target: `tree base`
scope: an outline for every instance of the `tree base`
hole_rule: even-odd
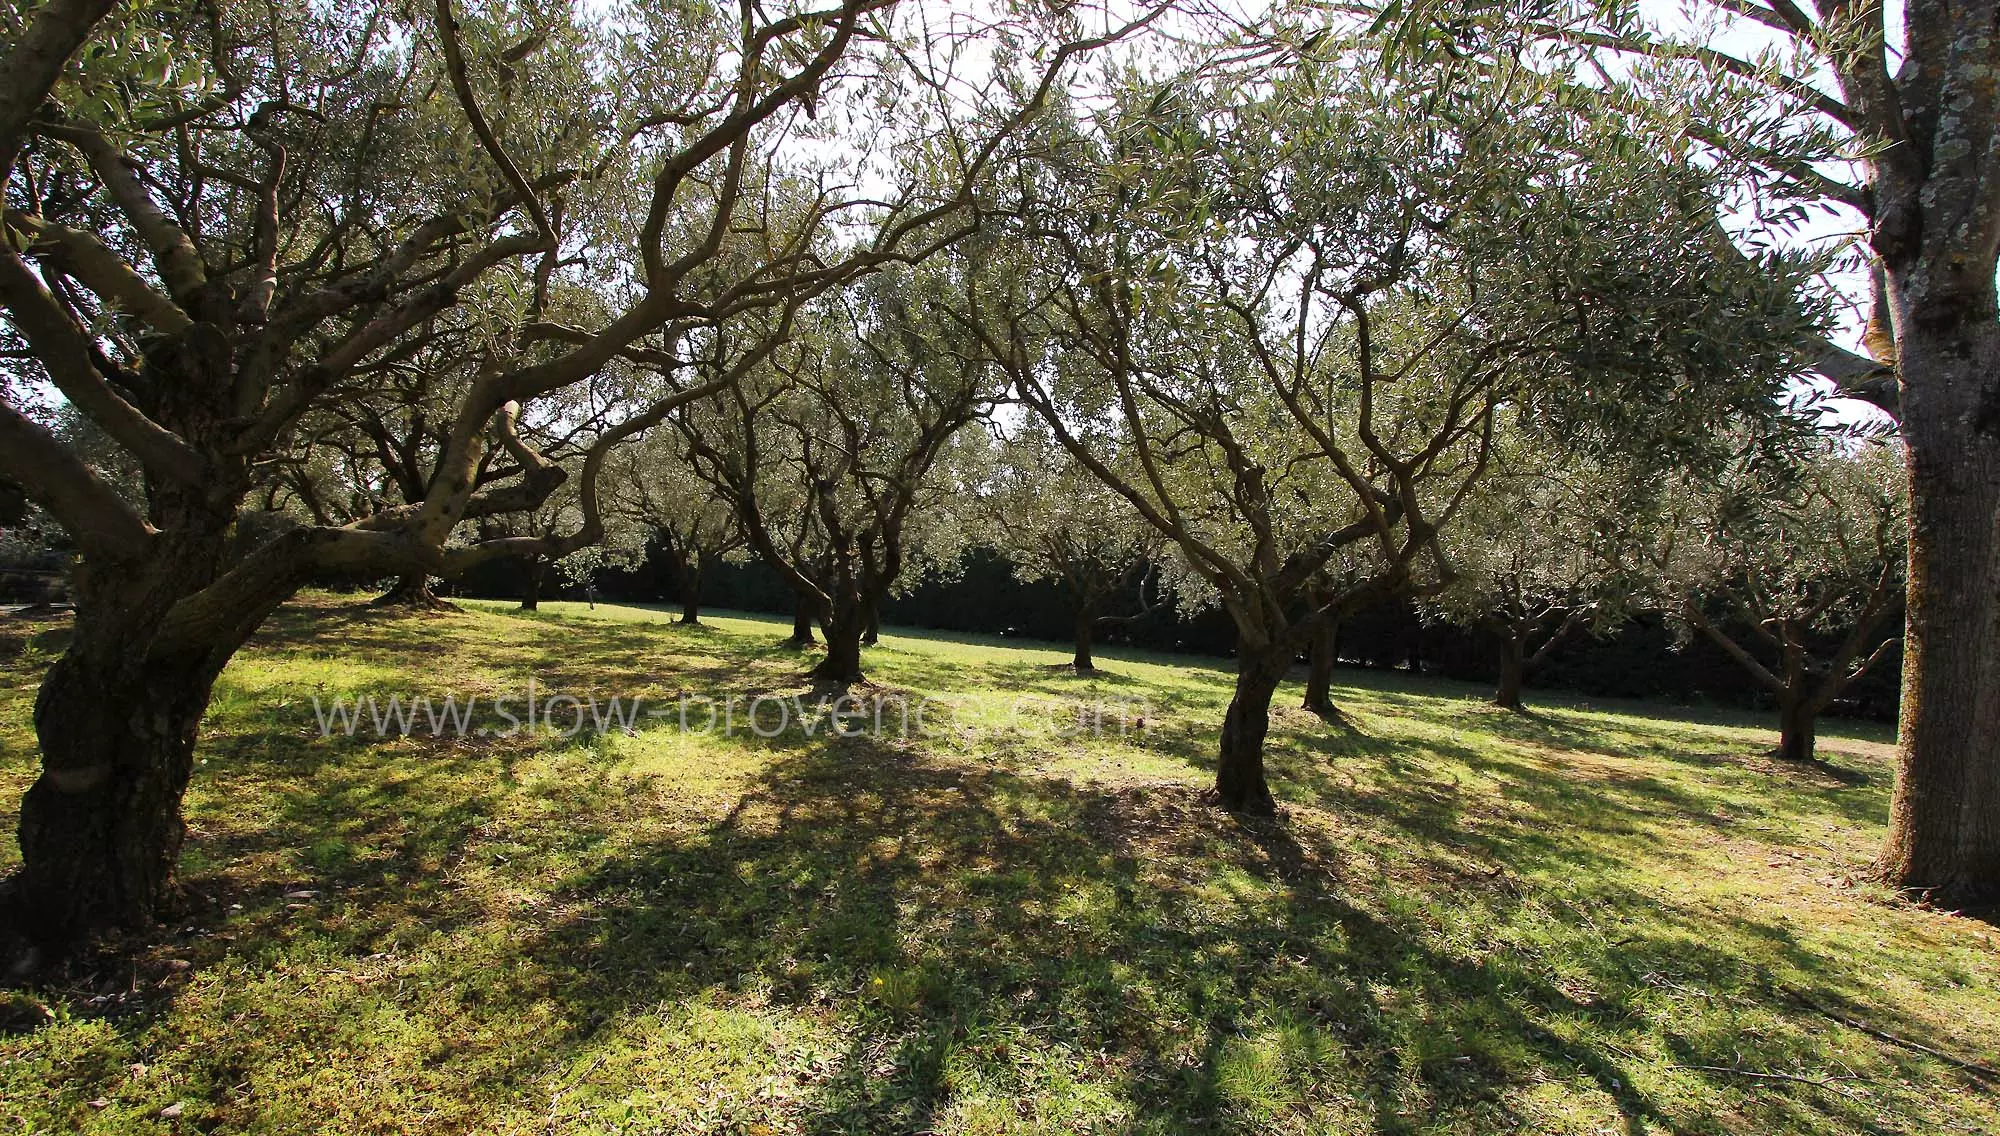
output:
[[[830,667],[823,663],[807,671],[807,677],[817,685],[844,688],[867,683],[866,677],[858,668]]]
[[[1871,878],[1894,891],[1907,900],[1934,910],[1960,913],[1975,912],[1989,919],[2000,916],[2000,879],[1976,880],[1954,880],[1934,886],[1926,886],[1906,880],[1899,866],[1877,864],[1870,874]]]
[[[1309,698],[1301,704],[1301,708],[1330,723],[1343,725],[1347,723],[1346,715],[1329,699],[1315,700]]]
[[[1219,789],[1212,788],[1201,794],[1201,801],[1205,804],[1236,816],[1260,818],[1276,818],[1279,814],[1274,798],[1267,792],[1260,795],[1254,793],[1232,800]]]
[[[463,609],[453,603],[438,596],[428,588],[408,589],[399,586],[369,602],[371,608],[444,613],[461,613]]]

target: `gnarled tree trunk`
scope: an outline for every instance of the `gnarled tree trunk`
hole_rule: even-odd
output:
[[[1871,149],[1867,204],[1892,327],[1910,491],[1910,533],[1898,772],[1880,871],[1889,884],[1956,904],[2000,899],[2000,607],[2000,302],[1996,301],[1996,260],[2000,258],[2000,92],[1993,81],[2000,50],[1991,4],[1910,6],[1904,14],[1906,57],[1885,86],[1881,49],[1833,53],[1837,71]]]
[[[1220,743],[1215,789],[1219,803],[1230,811],[1265,816],[1274,815],[1276,806],[1266,779],[1262,750],[1268,730],[1270,703],[1293,658],[1290,648],[1244,647],[1239,650],[1235,692],[1225,714]]]
[[[1302,707],[1327,719],[1336,719],[1342,716],[1330,697],[1331,678],[1337,662],[1338,633],[1340,624],[1338,620],[1326,619],[1313,631],[1308,650],[1308,672]]]
[[[1797,693],[1788,693],[1780,698],[1780,742],[1777,754],[1783,760],[1802,763],[1815,761],[1816,721],[1820,709],[1811,698]]]
[[[880,640],[880,606],[878,601],[871,601],[864,604],[865,615],[862,633],[859,641],[861,646],[875,646]]]
[[[170,892],[185,833],[180,804],[191,774],[197,729],[208,703],[212,679],[204,667],[140,662],[107,664],[73,651],[50,668],[34,707],[36,727],[44,769],[22,800],[18,835],[24,866],[19,882],[24,928],[31,937],[53,945],[102,930],[140,928],[152,922]]]
[[[667,559],[671,570],[678,600],[683,611],[677,622],[684,625],[699,624],[700,595],[705,566],[705,554],[699,549],[691,549],[670,541],[667,545]]]
[[[176,605],[213,584],[229,561],[225,538],[233,512],[160,494],[155,513],[172,525],[143,563],[96,561],[78,571],[77,622],[71,644],[43,677],[33,717],[42,758],[41,773],[22,799],[18,831],[22,862],[13,895],[20,926],[30,938],[57,949],[99,932],[145,927],[169,899],[185,833],[180,803],[189,780],[198,730],[220,669],[269,613],[305,580],[304,562],[275,561],[270,573],[239,576],[228,600],[191,613]]]
[[[851,588],[836,588],[823,625],[828,651],[811,673],[817,679],[844,685],[864,681],[861,664],[861,648],[866,619],[864,604]]]
[[[539,594],[547,565],[543,558],[530,556],[524,559],[525,575],[523,594],[519,606],[519,610],[536,612],[539,608]]]
[[[678,622],[684,625],[699,625],[702,585],[705,573],[704,554],[698,550],[690,555],[680,574],[678,582],[682,612]]]

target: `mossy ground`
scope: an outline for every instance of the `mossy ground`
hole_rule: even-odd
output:
[[[874,692],[947,702],[911,737],[683,734],[674,714],[580,735],[320,737],[311,701],[345,695],[551,692],[645,697],[804,692],[802,657],[776,647],[788,624],[720,615],[687,629],[662,610],[551,604],[531,618],[492,604],[454,615],[400,615],[322,594],[288,605],[222,677],[189,800],[188,910],[149,947],[108,955],[57,983],[10,996],[0,1048],[0,1130],[25,1132],[512,1133],[711,1132],[2000,1133],[2000,1085],[1835,1017],[1974,1061],[2000,1054],[2000,933],[1988,921],[1913,907],[1860,882],[1886,819],[1890,754],[1880,729],[1829,722],[1825,770],[1787,768],[1763,756],[1774,737],[1758,717],[1543,697],[1529,716],[1491,709],[1471,687],[1349,670],[1338,677],[1345,727],[1297,711],[1298,686],[1280,689],[1269,754],[1280,820],[1238,821],[1202,803],[1229,676],[1202,660],[1102,651],[1098,678],[1071,676],[1057,647],[892,634],[866,656]],[[0,619],[0,808],[11,808],[33,775],[32,691],[64,627]],[[1113,707],[1101,735],[1051,728],[1076,701]]]

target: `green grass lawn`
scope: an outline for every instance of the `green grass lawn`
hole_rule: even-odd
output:
[[[0,1131],[358,1133],[1221,1132],[2000,1133],[2000,1086],[1919,1047],[1991,1065],[2000,1051],[2000,933],[1990,922],[1909,906],[1858,881],[1881,836],[1891,782],[1882,729],[1829,722],[1824,771],[1782,767],[1762,755],[1775,738],[1758,717],[1545,697],[1528,717],[1492,710],[1470,686],[1348,670],[1338,677],[1348,728],[1300,712],[1296,683],[1279,690],[1269,755],[1280,820],[1241,821],[1202,805],[1230,676],[1209,661],[1104,650],[1097,679],[1070,676],[1057,647],[896,634],[866,655],[874,693],[930,701],[912,736],[682,733],[674,714],[599,733],[496,736],[320,737],[312,700],[364,693],[490,698],[523,690],[646,699],[804,692],[802,657],[776,647],[790,623],[717,615],[706,628],[680,628],[665,611],[552,603],[537,617],[486,604],[453,616],[384,616],[343,597],[309,596],[282,610],[222,677],[188,802],[190,908],[147,949],[113,955],[66,985],[11,996],[0,1041]],[[31,698],[64,625],[0,619],[0,809],[12,809],[34,773]],[[1097,734],[1060,728],[1076,703],[1113,707]]]

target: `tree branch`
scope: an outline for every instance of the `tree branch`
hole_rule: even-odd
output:
[[[10,244],[0,241],[0,296],[15,324],[34,349],[53,383],[77,408],[128,449],[155,475],[190,483],[200,479],[203,467],[199,457],[182,439],[151,420],[112,389],[94,364],[89,339],[44,287]]]
[[[31,498],[49,510],[77,540],[87,553],[107,553],[117,559],[143,557],[153,532],[132,507],[49,432],[6,403],[0,401],[0,472],[23,487]]]
[[[0,119],[0,186],[10,179],[29,120],[42,109],[72,56],[113,8],[117,0],[52,0],[42,6],[18,41],[0,57]]]

